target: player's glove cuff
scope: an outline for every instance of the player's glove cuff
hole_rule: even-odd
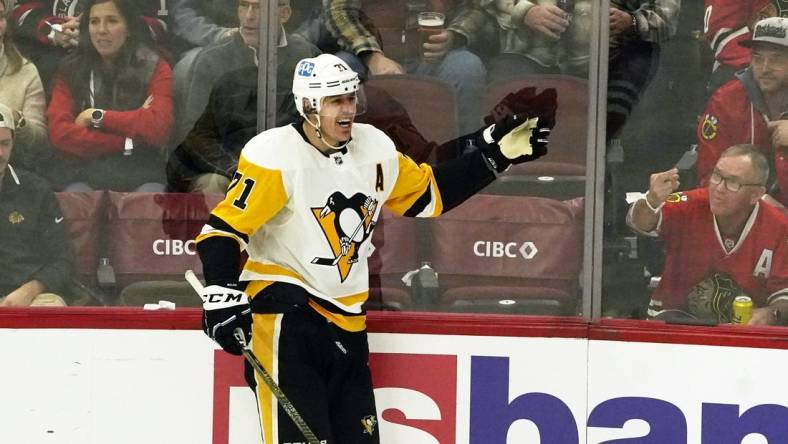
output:
[[[246,293],[233,288],[217,285],[211,285],[204,288],[202,293],[204,314],[203,319],[203,331],[226,351],[237,355],[241,355],[241,346],[235,338],[234,333],[236,328],[241,328],[246,338],[250,338],[252,321],[251,310]]]
[[[547,153],[547,145],[550,128],[540,125],[539,118],[528,119],[525,115],[517,114],[506,118],[501,122],[491,125],[480,132],[477,141],[482,154],[491,170],[500,173],[506,170],[511,165],[531,161],[543,156]]]

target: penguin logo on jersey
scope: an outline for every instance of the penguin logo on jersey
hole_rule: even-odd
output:
[[[316,257],[311,260],[313,264],[337,267],[341,282],[345,281],[353,266],[358,260],[360,246],[371,234],[376,222],[374,218],[378,203],[375,198],[358,193],[348,198],[340,192],[334,192],[328,198],[324,207],[311,208],[313,214],[321,228],[331,249],[333,257]]]

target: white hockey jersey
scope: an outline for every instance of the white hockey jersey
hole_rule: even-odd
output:
[[[198,242],[213,236],[226,236],[236,239],[249,256],[240,277],[241,281],[285,282],[300,286],[315,297],[330,303],[349,315],[361,313],[361,307],[368,297],[368,278],[367,257],[372,253],[371,236],[383,204],[394,213],[428,217],[436,216],[442,212],[442,202],[431,167],[425,164],[419,165],[395,150],[394,142],[381,131],[369,125],[354,123],[351,142],[341,151],[326,155],[310,144],[293,125],[268,130],[251,139],[242,151],[238,169],[225,198],[212,212],[213,220],[220,219],[226,226],[208,223],[198,237]]]

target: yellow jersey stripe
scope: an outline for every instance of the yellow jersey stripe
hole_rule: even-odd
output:
[[[329,321],[343,329],[350,332],[360,332],[366,329],[366,315],[355,315],[351,316],[334,313],[327,310],[314,301],[310,299],[309,304],[312,308]]]
[[[369,292],[365,291],[360,293],[336,298],[336,300],[348,306],[353,305],[357,303],[361,303],[365,302],[368,298]]]
[[[267,287],[274,283],[273,281],[255,280],[249,282],[248,286],[246,287],[245,291],[250,301],[258,294]]]
[[[431,189],[430,201],[425,207],[424,216],[438,216],[443,207],[431,165],[425,164],[418,165],[408,157],[398,153],[398,176],[393,189],[386,203],[386,207],[396,214],[403,215],[427,192]]]
[[[278,213],[288,200],[287,194],[281,171],[265,168],[248,161],[245,157],[241,156],[237,172],[228,190],[225,198],[211,213],[225,222],[231,227],[241,233],[252,235],[264,224]]]
[[[241,249],[245,247],[246,243],[236,235],[224,231],[214,230],[215,231],[210,231],[199,234],[195,240],[196,243],[199,243],[209,238],[214,237],[225,237],[233,239],[238,242]]]
[[[297,273],[291,270],[275,264],[265,264],[247,259],[247,261],[243,269],[257,274],[264,275],[286,276],[304,283],[305,279]]]
[[[277,384],[279,383],[278,372],[278,363],[276,359],[278,352],[279,335],[281,327],[282,314],[253,314],[253,335],[251,345],[252,351]],[[268,386],[255,371],[256,388],[260,421],[263,431],[264,442],[278,442],[278,402]]]

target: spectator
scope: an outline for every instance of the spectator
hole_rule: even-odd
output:
[[[52,100],[48,109],[51,142],[62,155],[65,167],[58,174],[65,174],[69,190],[110,189],[120,191],[163,191],[164,175],[162,151],[169,138],[172,122],[171,69],[151,47],[149,35],[133,0],[88,0],[85,6],[86,19],[80,22],[79,46],[64,63],[55,81]]]
[[[487,44],[498,48],[497,53],[488,63],[489,82],[498,82],[530,75],[549,74],[564,74],[587,78],[592,25],[591,2],[586,0],[564,2],[566,11],[562,10],[551,0],[508,2],[481,0],[480,5],[492,18],[476,15],[470,20],[464,20],[460,26],[464,35],[472,35],[484,38],[494,37],[495,41]],[[653,76],[659,58],[659,43],[674,35],[677,27],[680,0],[612,0],[610,12],[610,43],[608,77],[608,139],[616,137]]]
[[[186,192],[224,193],[236,168],[241,150],[251,138],[257,134],[257,66],[248,66],[235,71],[229,72],[216,82],[206,108],[191,131],[169,158],[167,166],[168,185],[171,191]],[[375,125],[396,142],[398,148],[416,162],[426,162],[431,152],[456,152],[457,148],[447,143],[439,147],[436,143],[426,141],[412,123],[405,109],[383,90],[366,85],[364,89],[367,100],[367,111],[356,118],[360,122]],[[292,115],[295,106],[292,93],[278,95],[277,125],[286,125],[301,119]],[[287,84],[292,88],[292,76]]]
[[[660,284],[652,296],[648,312],[650,317],[680,314],[726,322],[730,320],[733,298],[743,293],[751,297],[756,308],[750,324],[772,324],[788,315],[788,219],[777,209],[761,202],[769,172],[767,159],[752,145],[734,145],[724,151],[713,169],[708,187],[677,194],[679,176],[676,169],[650,175],[650,188],[645,197],[631,205],[627,218],[628,224],[639,233],[659,237],[665,242],[666,261]]]
[[[222,42],[236,38],[240,30],[238,16],[238,0],[221,0],[217,1],[201,0],[172,0],[171,21],[176,50],[180,57],[173,69],[175,96],[180,98],[188,92],[189,78],[195,59],[203,47],[220,44]],[[179,104],[178,109],[186,108]]]
[[[777,185],[780,191],[773,194],[784,206],[788,201],[788,163],[785,158],[785,151],[788,147],[788,120],[784,120],[788,114],[788,34],[788,18],[772,17],[758,22],[752,39],[740,42],[752,52],[752,63],[748,68],[736,74],[736,78],[723,85],[712,96],[697,128],[698,154],[697,171],[701,186],[706,185],[721,152],[730,145],[744,143],[753,144],[764,153],[774,157]]]
[[[171,0],[172,24],[172,31],[174,35],[192,46],[202,47],[218,43],[235,35],[239,32],[238,20],[236,12],[237,8],[236,1],[230,0],[213,1],[203,0]]]
[[[63,216],[52,191],[44,180],[26,171],[14,169],[9,163],[15,140],[15,119],[13,110],[0,103],[0,215],[0,268],[0,306],[66,305],[61,297],[53,293],[64,290],[70,276],[72,263]]]
[[[176,97],[179,109],[184,111],[180,114],[176,140],[180,141],[191,128],[207,105],[209,93],[219,78],[227,72],[239,70],[246,67],[256,67],[258,63],[257,56],[257,49],[259,38],[259,8],[260,0],[237,0],[237,17],[241,25],[232,37],[222,42],[210,45],[200,51],[195,59],[190,72],[185,81],[185,97]],[[280,22],[277,58],[278,73],[277,78],[277,103],[286,106],[278,115],[291,121],[298,115],[290,94],[292,82],[292,68],[299,59],[315,56],[319,53],[317,48],[300,36],[292,34],[286,34],[283,26],[289,19],[292,13],[289,0],[279,0],[279,18]]]
[[[433,76],[449,83],[456,93],[460,119],[460,133],[466,133],[476,130],[481,124],[481,117],[478,112],[486,79],[486,70],[480,58],[466,48],[473,42],[474,35],[465,33],[459,24],[472,11],[469,0],[458,1],[457,5],[446,8],[448,26],[441,33],[432,34],[424,47],[424,61],[419,58],[417,13],[436,8],[428,6],[431,2],[419,2],[406,8],[403,1],[377,0],[323,0],[327,28],[338,40],[344,51],[337,54],[363,77],[384,74],[415,74]],[[375,15],[370,13],[371,19],[386,18],[389,23],[401,18],[399,23],[390,25],[397,30],[398,41],[407,46],[401,50],[397,59],[391,57],[384,51],[387,47],[397,47],[397,41],[381,42],[368,22],[364,20],[366,16],[362,9],[377,10]],[[406,17],[400,14],[401,9],[407,11]]]
[[[738,43],[752,38],[751,31],[757,21],[765,18],[788,15],[788,9],[784,9],[780,2],[773,0],[752,0],[748,1],[734,0],[705,0],[704,36],[709,43],[715,59],[710,80],[708,86],[708,90],[711,94],[728,81],[734,78],[736,72],[748,66],[750,62],[750,52]]]
[[[48,91],[54,76],[64,57],[79,44],[80,18],[85,8],[86,0],[18,0],[11,16],[13,25],[20,39],[17,43],[22,53],[36,65],[44,85]],[[160,0],[139,0],[146,15],[144,19],[156,41],[164,40],[166,32],[166,24],[156,16],[160,13],[166,15],[166,8],[161,8]]]
[[[0,0],[0,82],[3,86],[0,90],[0,102],[11,108],[16,129],[16,148],[14,156],[14,164],[29,170],[34,170],[40,160],[49,157],[50,153],[47,132],[44,115],[45,103],[44,91],[37,70],[33,64],[20,55],[12,40],[6,17],[9,13],[8,0]]]
[[[660,45],[675,35],[678,25],[678,18],[681,0],[612,0],[610,14],[610,34],[607,103],[607,119],[606,136],[608,140],[618,137],[640,97],[654,77],[660,59]]]

